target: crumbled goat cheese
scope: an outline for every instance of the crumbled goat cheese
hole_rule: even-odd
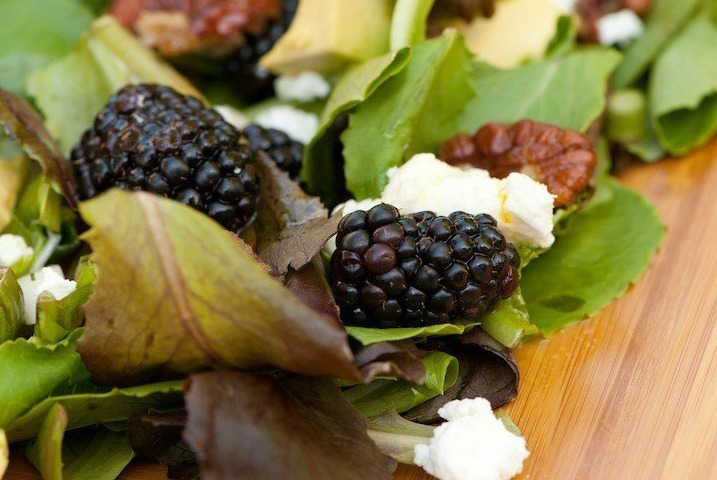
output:
[[[617,12],[606,15],[600,18],[597,22],[598,39],[601,44],[606,45],[624,44],[635,38],[640,36],[643,32],[644,26],[639,16],[633,11],[629,9],[624,9]]]
[[[32,256],[34,253],[33,247],[29,247],[22,236],[11,234],[0,235],[0,267],[10,267],[20,260],[24,258]]]
[[[76,290],[76,282],[65,279],[61,269],[57,266],[49,266],[41,269],[40,271],[23,276],[18,281],[23,293],[25,309],[25,324],[32,325],[36,323],[36,309],[38,297],[44,292],[48,292],[57,300],[62,300]]]
[[[241,130],[251,123],[251,119],[246,115],[240,111],[233,107],[226,105],[218,105],[213,108],[224,118],[224,120],[236,128]]]
[[[288,105],[280,105],[265,110],[258,114],[254,119],[256,123],[265,128],[273,128],[283,131],[293,139],[306,144],[311,140],[318,130],[319,120],[316,115],[300,110]]]
[[[277,97],[284,100],[295,100],[301,102],[309,102],[318,99],[322,99],[327,97],[331,88],[329,84],[324,77],[317,73],[312,71],[305,71],[296,75],[282,75],[277,78],[274,83],[274,87]]]
[[[382,193],[381,200],[397,207],[404,213],[413,213],[429,209],[440,215],[448,215],[456,210],[473,214],[486,213],[497,219],[499,228],[510,242],[532,247],[549,248],[555,239],[552,233],[554,197],[549,193],[546,186],[521,173],[513,173],[501,180],[491,177],[486,170],[468,167],[455,167],[441,161],[432,154],[418,154],[400,167],[389,170],[388,175],[389,181]]]
[[[551,0],[555,5],[565,12],[571,13],[575,11],[576,3],[577,5],[577,0]]]
[[[508,480],[519,474],[529,453],[524,439],[508,431],[502,421],[495,417],[487,400],[482,398],[450,401],[437,412],[448,421],[437,427],[428,445],[416,445],[414,451],[415,455],[414,463],[441,480]]]

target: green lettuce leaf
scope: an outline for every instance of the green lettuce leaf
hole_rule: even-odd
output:
[[[13,340],[19,336],[24,322],[24,307],[23,294],[16,277],[12,269],[4,268],[0,268],[0,344],[8,340]]]
[[[383,453],[388,455],[400,462],[406,464],[413,464],[415,446],[421,444],[428,444],[436,427],[410,421],[402,417],[394,409],[390,409],[380,415],[368,419],[369,425],[367,433]]]
[[[334,203],[337,188],[344,188],[335,184],[337,175],[333,149],[334,139],[333,124],[341,114],[353,108],[368,98],[387,80],[405,68],[411,53],[410,49],[405,48],[370,60],[349,68],[336,84],[329,97],[322,114],[318,131],[305,149],[301,176],[311,191],[319,195],[328,204]]]
[[[626,88],[635,84],[649,68],[655,58],[669,41],[673,38],[690,19],[705,0],[655,0],[645,24],[645,31],[627,49],[622,61],[615,71],[613,77],[613,88],[618,89]]]
[[[25,95],[24,80],[29,74],[41,68],[70,51],[90,24],[92,17],[91,13],[78,0],[3,0],[0,4],[0,44],[3,48],[0,52],[0,86],[20,95]]]
[[[390,328],[384,329],[363,327],[347,326],[346,329],[349,335],[357,340],[363,345],[367,345],[380,342],[389,342],[414,338],[418,338],[449,335],[459,335],[463,333],[468,329],[478,324],[476,321],[475,323],[464,323],[429,325],[430,326],[407,328]]]
[[[294,480],[391,480],[396,462],[382,454],[366,434],[366,420],[343,397],[331,379],[311,377],[292,377],[279,381],[268,376],[260,376],[239,372],[222,371],[192,374],[187,383],[186,400],[188,417],[183,437],[196,453],[201,465],[204,478],[225,479],[253,478],[260,479],[280,479],[289,476]]]
[[[44,480],[81,479],[106,480],[115,480],[135,455],[124,432],[115,432],[102,427],[92,430],[87,430],[70,434],[65,433],[68,421],[67,413],[61,404],[55,404],[45,418],[36,439],[27,446],[25,453],[27,457],[40,472]]]
[[[576,46],[577,29],[572,16],[568,15],[562,15],[557,19],[556,31],[554,36],[546,47],[545,58],[558,58],[566,55],[573,51]]]
[[[85,334],[78,344],[83,360],[97,381],[118,386],[143,383],[167,376],[173,377],[212,366],[252,369],[273,366],[300,373],[336,376],[353,380],[360,378],[351,354],[346,333],[334,319],[307,306],[269,275],[244,244],[204,214],[176,202],[146,193],[113,190],[80,205],[81,216],[92,229],[84,236],[92,247],[98,275],[93,295],[85,307],[86,321]]]
[[[365,416],[370,417],[379,415],[393,408],[399,413],[404,412],[434,397],[442,394],[454,384],[458,377],[459,364],[455,357],[441,351],[433,351],[424,356],[421,360],[426,368],[426,379],[422,385],[417,385],[401,380],[376,380],[368,384],[363,384],[348,388],[343,392],[348,401]]]
[[[524,336],[531,335],[537,333],[538,329],[531,322],[528,308],[519,288],[510,298],[499,302],[495,310],[487,314],[480,319],[481,327],[492,337],[508,348],[513,348],[517,347]]]
[[[411,57],[403,70],[388,80],[350,114],[349,127],[341,136],[344,147],[346,186],[359,199],[379,197],[387,181],[386,172],[392,167],[400,165],[414,154],[436,150],[440,143],[458,130],[458,119],[467,102],[473,95],[469,80],[472,55],[466,47],[462,37],[452,30],[447,30],[441,37],[423,42],[412,47]]]
[[[93,286],[96,276],[94,265],[87,257],[80,259],[74,279],[77,283],[76,290],[61,300],[57,300],[53,297],[44,293],[38,298],[37,307],[37,321],[34,328],[34,335],[37,341],[44,343],[56,343],[60,341],[81,325],[84,318],[82,307],[88,300],[93,290]]]
[[[18,417],[24,414],[37,403],[50,396],[55,389],[74,385],[87,380],[89,376],[75,349],[76,340],[82,333],[78,330],[62,342],[51,346],[41,346],[24,339],[19,339],[0,344],[0,406],[0,428],[6,429],[6,433],[12,442],[12,435],[7,432],[7,426]]]
[[[669,152],[676,155],[686,154],[707,142],[717,130],[717,26],[706,17],[701,15],[688,24],[680,34],[667,46],[665,51],[656,61],[650,80],[649,93],[654,128],[661,145]]]
[[[521,279],[522,292],[526,302],[532,323],[538,327],[543,334],[548,334],[593,315],[624,293],[630,285],[638,279],[647,268],[664,235],[664,228],[653,206],[636,193],[622,186],[614,180],[605,178],[600,188],[610,191],[611,197],[595,204],[591,204],[571,216],[564,232],[558,239],[552,248],[533,261],[524,269]]]
[[[477,97],[470,101],[460,120],[460,128],[464,131],[473,132],[488,122],[501,122],[512,123],[526,118],[584,132],[605,110],[608,79],[621,57],[616,51],[602,48],[593,48],[579,51],[557,59],[550,59],[525,65],[511,70],[500,70],[485,64],[476,64],[472,78]]]
[[[390,35],[390,49],[393,51],[405,47],[409,47],[426,39],[427,21],[435,0],[397,0],[393,11]]]
[[[105,16],[93,22],[89,31],[72,52],[29,77],[27,84],[28,90],[45,117],[48,130],[58,141],[63,152],[68,152],[79,140],[82,134],[91,124],[110,96],[127,83],[152,82],[168,85],[183,93],[201,98],[201,94],[183,77],[147,48],[140,44],[136,38],[111,17]]]
[[[95,424],[125,421],[131,416],[145,414],[155,411],[165,411],[182,406],[182,381],[168,381],[122,389],[104,387],[85,382],[59,388],[49,397],[36,404],[28,411],[11,422],[6,428],[8,439],[12,442],[30,439],[38,435],[43,421],[55,405],[62,404],[68,416],[67,429],[71,430]]]

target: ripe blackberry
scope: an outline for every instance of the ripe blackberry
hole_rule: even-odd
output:
[[[243,130],[243,134],[247,137],[252,147],[258,150],[264,151],[280,168],[288,173],[292,179],[297,180],[301,170],[304,145],[297,141],[293,140],[285,133],[279,130],[270,128],[266,129],[256,124],[250,124]]]
[[[144,84],[126,86],[112,97],[96,118],[93,126],[84,133],[79,144],[72,149],[71,158],[80,189],[81,196],[85,199],[91,198],[112,187],[153,192],[178,201],[204,212],[231,231],[238,232],[255,218],[258,198],[259,180],[254,162],[256,154],[241,134],[215,111],[204,107],[200,100],[181,94],[168,87]]]
[[[343,321],[349,325],[385,328],[419,326],[451,322],[460,319],[473,320],[491,310],[500,299],[509,297],[517,288],[520,257],[515,247],[507,242],[489,214],[472,215],[462,212],[454,212],[449,217],[437,216],[431,211],[401,216],[395,207],[383,203],[367,211],[356,211],[344,217],[339,225],[336,243],[337,248],[331,259],[331,282]]]
[[[282,0],[283,10],[281,16],[275,20],[268,27],[266,31],[258,35],[247,35],[245,44],[227,59],[227,69],[236,82],[244,97],[248,100],[258,100],[273,95],[273,82],[275,78],[271,73],[258,65],[260,58],[271,50],[280,37],[288,30],[296,12],[298,0]]]

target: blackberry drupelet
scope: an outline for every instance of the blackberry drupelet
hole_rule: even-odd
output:
[[[394,206],[382,204],[367,211],[356,211],[344,217],[339,225],[336,241],[337,248],[331,259],[331,284],[345,324],[380,328],[411,327],[452,322],[458,319],[473,320],[491,310],[501,298],[508,298],[517,288],[520,257],[515,247],[506,241],[492,217],[486,214],[472,215],[462,212],[454,212],[449,217],[437,216],[431,211],[401,216]]]
[[[93,126],[84,133],[79,144],[72,149],[71,158],[80,189],[81,196],[85,199],[91,198],[112,187],[153,192],[178,201],[204,212],[231,231],[238,232],[255,219],[258,199],[259,181],[257,170],[254,164],[255,154],[245,137],[213,110],[204,107],[200,100],[181,94],[168,87],[145,84],[126,86],[113,96],[96,118]]]
[[[298,0],[282,0],[283,10],[281,16],[272,22],[268,27],[266,31],[258,35],[247,35],[245,44],[227,59],[227,68],[243,95],[246,99],[255,101],[273,95],[273,82],[276,77],[268,71],[258,65],[260,58],[271,50],[280,37],[288,30],[296,12]]]
[[[291,139],[287,134],[279,130],[270,128],[266,129],[256,124],[250,124],[242,132],[248,139],[253,148],[264,151],[280,168],[288,173],[293,180],[298,180],[302,165],[303,150],[304,146],[302,143]]]

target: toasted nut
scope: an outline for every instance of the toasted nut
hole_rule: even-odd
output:
[[[563,129],[553,125],[523,120],[513,125],[493,123],[484,126],[472,137],[464,133],[450,139],[443,143],[441,150],[441,158],[448,163],[455,165],[468,164],[472,166],[488,170],[493,177],[503,178],[514,172],[520,172],[546,185],[549,191],[556,196],[555,207],[559,208],[575,204],[578,198],[588,187],[593,176],[597,160],[592,144],[585,135],[575,131]]]

